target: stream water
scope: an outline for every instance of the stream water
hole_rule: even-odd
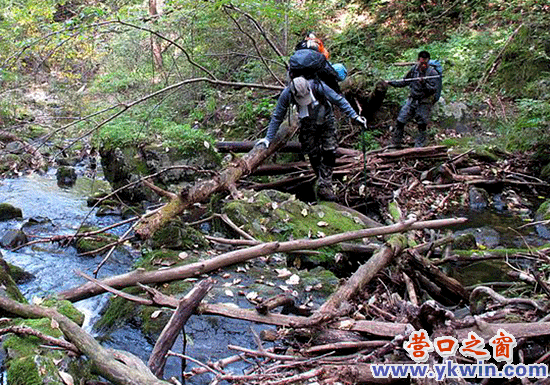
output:
[[[90,195],[94,188],[96,192],[101,182],[79,177],[75,186],[69,189],[58,188],[54,171],[44,175],[34,175],[13,179],[5,179],[0,182],[0,202],[9,203],[23,211],[23,220],[13,220],[0,223],[0,238],[7,230],[25,228],[26,236],[47,237],[58,234],[74,234],[86,217],[86,224],[101,227],[121,221],[120,217],[88,215],[90,211],[86,203],[86,197]],[[104,256],[88,257],[79,256],[73,247],[62,247],[49,241],[25,247],[16,251],[1,249],[4,259],[34,275],[33,279],[19,286],[22,292],[29,302],[85,283],[84,279],[74,273],[77,269],[91,275]],[[227,348],[228,343],[250,348],[254,346],[250,322],[241,321],[212,316],[191,316],[185,327],[187,342],[185,354],[201,362],[215,361],[236,354]],[[102,295],[78,302],[74,305],[87,316],[84,328],[102,341],[103,345],[133,353],[146,362],[152,350],[154,341],[147,340],[140,330],[130,325],[125,326],[112,333],[106,338],[97,335],[93,328],[101,310],[108,301],[109,294]],[[115,252],[99,272],[98,278],[124,273],[130,270],[133,262],[138,256],[135,251],[129,249]],[[181,381],[181,361],[171,356],[168,360],[165,370],[165,378],[176,377]],[[192,384],[208,384],[212,378],[209,374],[192,377],[187,383]],[[183,344],[181,336],[171,350],[181,353]],[[32,218],[43,224],[27,227],[26,223]],[[122,234],[127,228],[122,226],[114,232]],[[197,365],[189,362],[186,371]]]

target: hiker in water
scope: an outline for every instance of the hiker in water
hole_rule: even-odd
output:
[[[321,80],[317,78],[307,79],[302,76],[291,78],[289,85],[281,93],[269,124],[266,136],[255,144],[269,146],[286,115],[288,109],[292,104],[297,106],[299,121],[299,138],[302,148],[302,152],[308,155],[310,164],[314,171],[317,178],[316,195],[319,200],[335,201],[336,197],[332,183],[332,176],[336,158],[336,150],[338,146],[335,119],[332,107],[334,104],[355,123],[366,128],[367,123],[365,118],[357,114],[346,99],[329,87]]]
[[[438,88],[438,81],[439,75],[437,71],[429,65],[430,55],[428,51],[421,51],[418,55],[417,63],[409,70],[402,80],[390,81],[387,84],[394,87],[410,86],[410,93],[398,116],[392,138],[392,147],[397,148],[401,148],[404,134],[404,128],[407,122],[414,118],[418,125],[418,135],[415,141],[415,147],[422,147],[426,145],[427,139],[427,126],[430,120],[432,108],[435,102],[435,95]]]

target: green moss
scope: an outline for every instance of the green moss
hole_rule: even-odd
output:
[[[8,273],[4,267],[0,267],[0,285],[1,283],[0,293],[5,293],[9,298],[22,303],[26,303],[27,302],[14,281],[12,277]]]
[[[84,253],[93,251],[99,249],[117,241],[118,237],[112,234],[106,233],[101,233],[91,236],[87,236],[79,237],[76,242],[75,247],[79,253]],[[89,227],[82,227],[79,234],[96,230],[99,228]]]
[[[43,383],[40,375],[39,375],[37,366],[34,361],[33,357],[29,356],[13,360],[10,360],[7,372],[7,380],[10,385],[42,385]]]
[[[401,214],[399,208],[399,207],[396,201],[393,201],[388,204],[388,211],[394,221],[395,222],[399,222],[401,219]]]
[[[17,208],[12,205],[8,203],[0,203],[0,221],[3,221],[17,218],[21,218],[23,217],[21,209]]]
[[[202,234],[193,228],[186,225],[181,220],[172,220],[157,231],[154,234],[150,241],[152,248],[156,249],[160,248],[177,249],[181,250],[188,249],[204,248],[208,246],[208,243]]]
[[[323,296],[327,297],[335,291],[338,286],[339,280],[331,271],[319,267],[309,271],[301,271],[300,275],[303,288],[310,286],[314,288],[318,288],[317,292]]]
[[[148,270],[156,269],[161,266],[185,265],[191,263],[197,262],[198,258],[194,255],[190,255],[183,260],[179,256],[181,251],[168,249],[159,249],[155,250],[144,250],[140,259],[137,260],[134,265],[135,268],[141,268]]]
[[[117,327],[124,325],[128,320],[137,315],[139,306],[132,302],[117,296],[110,298],[109,304],[99,320],[96,323],[94,327],[99,330],[111,330]],[[136,287],[122,289],[124,293],[136,295],[142,292],[142,290]]]
[[[550,219],[550,200],[547,200],[540,205],[536,213],[537,219],[542,220],[546,220]]]
[[[249,191],[245,193],[245,199],[228,202],[222,209],[236,224],[255,237],[263,241],[286,241],[290,239],[311,238],[317,238],[344,232],[358,230],[363,228],[361,221],[346,212],[339,211],[328,204],[322,203],[312,206],[295,199],[292,195],[270,190],[255,193]]]
[[[53,297],[45,300],[42,305],[48,307],[55,307],[58,311],[60,313],[67,317],[77,324],[81,326],[84,324],[85,315],[81,312],[70,302],[66,300],[59,300]]]
[[[453,249],[465,250],[469,250],[476,249],[477,247],[477,243],[474,235],[470,233],[466,234],[463,234],[456,238],[453,242]]]

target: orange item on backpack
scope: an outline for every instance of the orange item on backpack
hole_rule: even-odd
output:
[[[326,58],[328,60],[330,56],[329,52],[327,51],[322,42],[321,39],[317,38],[315,35],[311,34],[304,39],[307,41],[308,48],[314,48],[314,46],[316,46],[318,51],[323,54]]]

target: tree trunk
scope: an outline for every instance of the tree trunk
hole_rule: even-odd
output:
[[[402,237],[393,237],[390,241],[390,246],[383,246],[380,251],[372,256],[365,264],[361,265],[355,273],[350,277],[346,283],[339,288],[328,299],[304,324],[295,327],[305,327],[315,325],[325,321],[338,315],[343,306],[347,304],[349,300],[361,292],[374,276],[386,266],[397,255],[406,247],[406,240]]]
[[[285,242],[271,242],[258,245],[242,250],[237,250],[222,254],[208,260],[177,267],[162,270],[152,271],[137,270],[117,276],[107,278],[101,281],[102,284],[118,289],[130,286],[134,286],[139,283],[143,284],[167,282],[188,278],[196,276],[257,257],[271,254],[275,252],[289,252],[298,250],[315,249],[351,240],[417,229],[430,228],[438,228],[466,222],[465,217],[457,219],[445,219],[420,222],[406,222],[378,228],[366,229],[334,235],[312,240],[304,239]],[[91,281],[81,286],[58,293],[59,298],[71,301],[79,301],[102,293],[106,290]]]
[[[264,146],[255,147],[248,153],[244,156],[235,160],[219,174],[210,179],[199,182],[186,191],[184,190],[180,191],[178,198],[172,200],[153,215],[142,219],[136,227],[136,234],[143,239],[148,239],[159,229],[163,227],[168,221],[179,215],[187,208],[198,202],[202,202],[215,192],[226,191],[234,186],[235,182],[243,176],[248,175],[264,161],[269,156],[278,150],[294,133],[296,129],[296,125],[288,126],[285,121],[281,126],[275,139],[267,150]]]
[[[173,345],[180,331],[183,327],[196,308],[212,287],[214,282],[213,278],[208,278],[199,283],[184,297],[180,300],[176,309],[171,318],[164,328],[155,345],[148,361],[147,365],[157,377],[162,378],[167,357],[166,355],[168,351]]]
[[[169,383],[156,378],[140,360],[133,356],[133,364],[137,364],[140,367],[132,367],[118,360],[124,357],[128,357],[129,353],[123,352],[115,352],[115,357],[109,351],[101,346],[96,340],[83,330],[75,323],[65,316],[61,314],[55,309],[23,304],[4,297],[0,297],[0,307],[9,312],[17,315],[23,318],[48,318],[56,321],[59,325],[60,329],[68,340],[74,344],[80,351],[88,357],[93,364],[94,369],[100,375],[114,384],[119,385],[170,385]]]

